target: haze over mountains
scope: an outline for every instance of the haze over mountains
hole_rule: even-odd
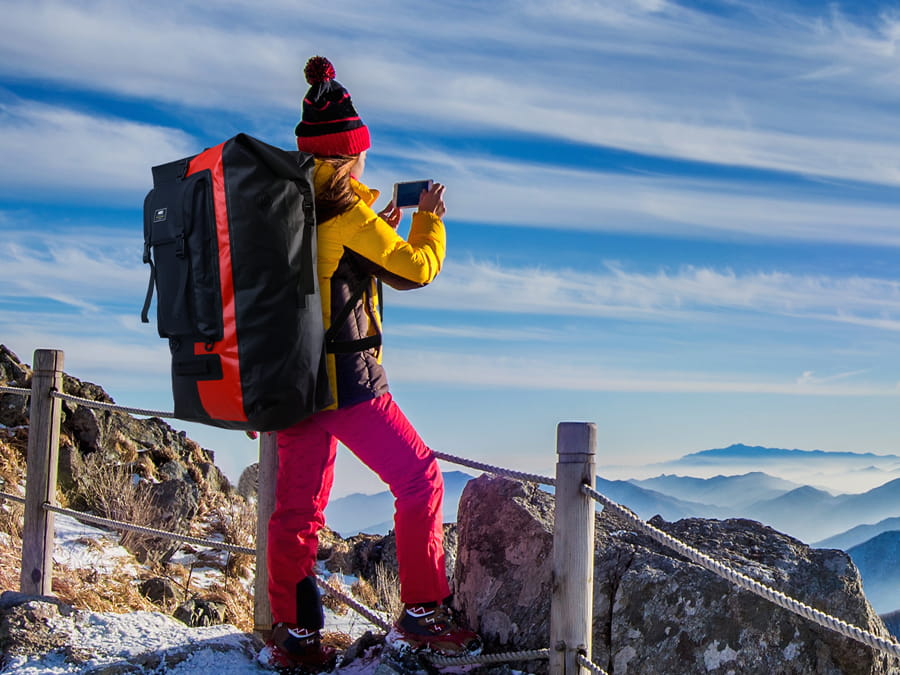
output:
[[[859,544],[863,532],[870,538],[896,525],[890,518],[900,517],[900,456],[861,453],[790,450],[736,444],[725,448],[692,453],[677,460],[651,466],[655,468],[677,469],[678,473],[662,473],[652,477],[611,480],[606,475],[597,477],[597,489],[646,518],[658,514],[669,520],[691,517],[729,518],[740,517],[758,520],[808,543],[823,541],[864,525],[870,527],[845,541],[850,546]],[[391,527],[393,501],[388,491],[372,495],[353,494],[333,501],[326,512],[330,526],[344,535],[361,531],[385,531]],[[469,475],[458,471],[445,472],[446,493],[444,518],[449,521],[455,517],[456,504]],[[863,491],[837,490],[834,486],[851,484],[848,476],[861,473],[882,479]],[[693,475],[688,472],[693,468],[712,475]]]
[[[673,461],[636,468],[640,476],[615,481],[603,475],[595,479],[598,491],[628,507],[646,520],[657,514],[670,521],[691,517],[710,518],[745,518],[761,522],[814,546],[847,550],[860,569],[869,598],[876,611],[887,612],[900,608],[900,572],[894,572],[900,547],[900,455],[793,450],[740,445],[693,453]],[[373,495],[356,494],[332,501],[326,513],[329,525],[345,537],[360,532],[383,533],[392,528],[393,499],[387,491]],[[446,472],[445,521],[454,521],[458,501],[469,475],[458,471]],[[612,472],[621,476],[628,467],[616,467]],[[860,484],[864,488],[857,492],[851,490]]]
[[[771,448],[736,444],[723,448],[706,450],[686,455],[674,460],[638,466],[603,466],[603,475],[608,478],[631,479],[645,479],[665,474],[709,478],[719,475],[732,476],[760,472],[801,485],[806,485],[834,493],[865,492],[900,476],[900,456],[892,454],[841,452]]]

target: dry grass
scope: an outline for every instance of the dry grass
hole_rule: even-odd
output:
[[[132,579],[130,570],[117,571],[110,574],[100,574],[92,569],[73,569],[54,565],[54,575],[52,585],[53,592],[63,602],[79,609],[85,609],[95,612],[103,612],[120,613],[138,611],[160,611],[158,607],[142,596],[138,589],[139,581]]]
[[[21,554],[21,538],[0,538],[0,590],[18,590],[20,586]]]
[[[22,531],[24,524],[24,504],[10,500],[0,500],[0,589],[19,589],[20,582]],[[20,486],[24,482],[25,470],[25,457],[27,445],[27,435],[10,430],[2,430],[3,437],[0,437],[0,490],[10,494],[25,495]]]
[[[228,495],[212,508],[209,520],[211,524],[210,534],[220,534],[226,543],[249,548],[256,548],[257,511],[255,502],[248,501],[239,495]],[[232,553],[228,556],[225,570],[226,584],[230,578],[239,579],[251,579],[255,568],[255,557],[248,554]]]
[[[141,489],[141,484],[126,466],[113,462],[97,453],[93,453],[84,459],[85,469],[81,483],[78,488],[79,495],[89,509],[107,518],[140,526],[153,527],[158,523],[158,511],[151,498],[149,491]],[[127,549],[136,550],[142,540],[146,539],[147,535],[135,532],[126,532],[121,535],[120,543]]]
[[[353,596],[363,604],[371,608],[377,608],[379,599],[373,585],[365,579],[361,578],[352,583],[350,590]]]
[[[400,590],[399,579],[397,571],[382,564],[378,564],[375,569],[376,573],[373,582],[375,594],[378,600],[375,607],[385,613],[389,616],[394,617],[399,616],[403,608],[403,604],[400,598]]]
[[[322,597],[322,604],[336,614],[341,616],[346,615],[349,610],[348,606],[337,597],[333,595],[326,593]],[[340,575],[335,574],[328,578],[326,582],[328,586],[345,595],[348,593],[348,589],[343,582]]]
[[[21,541],[24,524],[24,505],[18,502],[4,500],[0,500],[0,534],[5,535],[14,540]]]
[[[244,632],[251,633],[254,629],[254,599],[252,593],[232,588],[228,589],[216,583],[201,594],[204,599],[219,602],[225,605],[226,621]]]

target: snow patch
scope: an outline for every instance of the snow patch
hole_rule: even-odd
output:
[[[726,644],[722,650],[718,648],[719,640],[710,644],[705,651],[703,657],[707,671],[712,671],[721,667],[722,665],[735,660],[737,656],[737,652],[731,648]]]
[[[124,548],[118,544],[119,535],[84,524],[67,515],[55,514],[55,539],[53,555],[54,561],[71,569],[93,569],[104,574],[111,574],[117,570],[122,570],[137,575],[138,569],[131,554]]]

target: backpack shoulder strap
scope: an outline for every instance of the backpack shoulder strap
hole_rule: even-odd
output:
[[[371,277],[366,276],[360,280],[349,299],[333,319],[331,325],[325,333],[325,345],[327,353],[339,354],[353,353],[363,351],[380,346],[383,338],[378,334],[355,340],[338,342],[336,336],[339,329],[344,325],[353,309],[364,296],[367,288],[371,282]]]

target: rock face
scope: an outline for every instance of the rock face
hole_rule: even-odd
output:
[[[898,672],[887,657],[746,592],[636,532],[627,522],[604,510],[596,519],[592,661],[614,675],[629,673],[756,673],[769,675],[779,673],[853,674]],[[532,485],[484,476],[469,483],[459,504],[459,539],[454,586],[457,604],[470,624],[484,636],[487,652],[548,647],[552,565],[553,497]],[[859,573],[842,551],[815,549],[753,521],[687,519],[671,524],[656,518],[653,523],[673,536],[761,582],[851,624],[887,638],[888,632],[863,595]],[[546,672],[546,661],[527,666],[527,672]]]

